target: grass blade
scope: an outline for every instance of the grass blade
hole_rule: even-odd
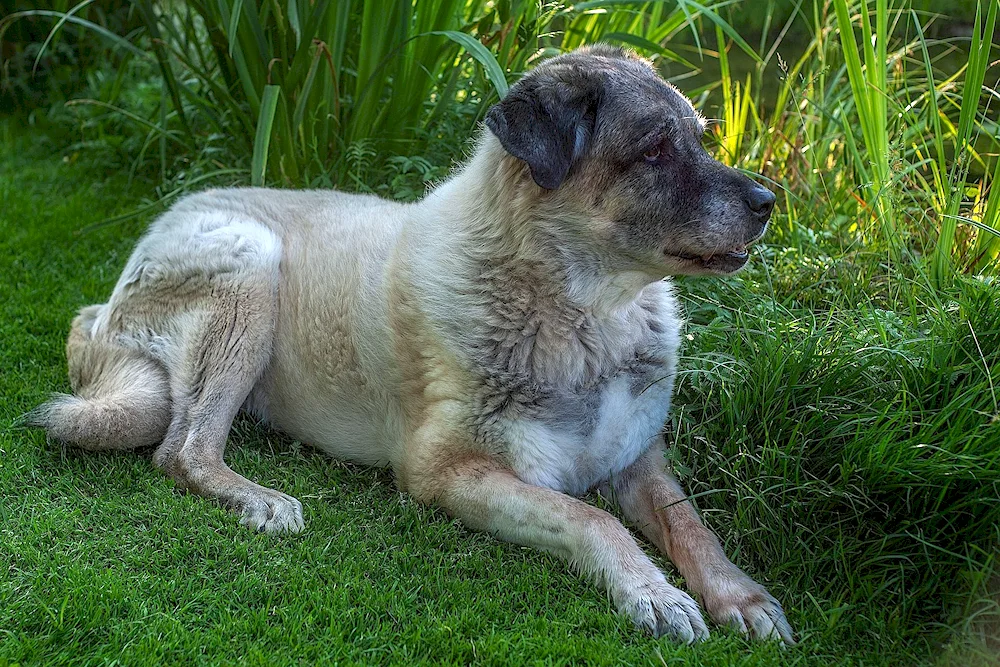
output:
[[[237,44],[237,34],[240,18],[242,14],[243,0],[236,0],[233,5],[230,15],[227,36],[229,44],[229,54],[232,58],[234,49]]]
[[[742,50],[756,62],[761,63],[762,59],[756,52],[733,27],[711,8],[704,6],[693,0],[683,0],[683,4],[692,6],[698,9],[702,15],[714,23]]]
[[[602,41],[611,41],[620,42],[634,47],[641,50],[660,55],[669,60],[676,62],[692,69],[697,69],[697,66],[675,52],[645,38],[632,34],[617,32],[606,33],[602,37]]]
[[[140,49],[126,39],[93,22],[61,12],[49,10],[28,10],[8,15],[0,20],[0,40],[2,40],[5,32],[14,21],[20,18],[35,16],[56,17],[66,22],[82,26],[103,37],[133,54],[147,59],[151,57],[147,52]]]
[[[257,187],[263,186],[272,129],[280,88],[275,85],[266,85],[262,97],[256,130],[251,165],[251,185]]]
[[[500,98],[505,97],[509,89],[504,72],[493,53],[480,42],[468,34],[455,31],[433,31],[423,34],[444,36],[463,47],[469,54],[483,66],[487,76]]]
[[[46,37],[39,49],[33,64],[32,73],[37,72],[37,67],[43,55],[59,30],[72,16],[93,2],[95,0],[84,0],[69,10],[53,27]]]
[[[120,107],[99,100],[89,99],[74,99],[66,102],[66,106],[89,105],[100,107],[117,113],[134,122],[161,137],[165,137],[170,139],[181,146],[188,149],[193,149],[194,146],[184,141],[174,133],[169,131],[164,127],[159,126]]]

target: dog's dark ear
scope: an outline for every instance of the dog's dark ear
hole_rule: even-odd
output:
[[[505,98],[489,110],[485,122],[507,152],[528,164],[533,179],[540,187],[550,190],[558,188],[567,176],[573,161],[582,151],[593,130],[593,104],[589,95],[560,84],[528,87],[527,81],[513,87]]]

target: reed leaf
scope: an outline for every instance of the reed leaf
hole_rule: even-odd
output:
[[[251,165],[251,185],[260,186],[264,185],[264,180],[273,125],[280,89],[277,85],[266,85],[263,91],[262,100],[256,130]]]

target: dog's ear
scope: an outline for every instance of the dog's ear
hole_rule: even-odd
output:
[[[504,99],[489,110],[485,122],[507,152],[528,164],[533,179],[540,187],[550,190],[558,188],[566,177],[575,158],[584,152],[594,128],[594,111],[596,104],[588,92],[558,83],[531,86],[527,80],[512,88]]]

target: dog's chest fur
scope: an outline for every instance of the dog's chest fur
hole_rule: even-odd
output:
[[[661,432],[668,414],[678,340],[679,321],[669,284],[661,282],[646,286],[635,300],[601,313],[571,305],[563,290],[544,280],[506,280],[500,267],[485,276],[493,289],[485,290],[479,312],[484,314],[483,325],[468,348],[482,374],[475,408],[477,437],[504,456],[515,472],[525,481],[578,495],[632,463]]]

